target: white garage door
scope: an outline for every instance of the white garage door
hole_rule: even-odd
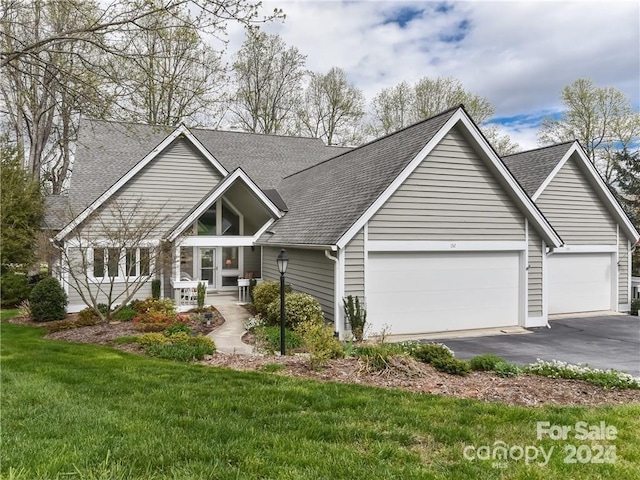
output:
[[[448,252],[436,253],[414,252],[370,253],[367,269],[367,320],[370,325],[372,333],[381,331],[388,324],[390,334],[408,334],[518,325],[519,303],[519,252]]]
[[[569,313],[604,310],[611,310],[612,276],[612,255],[608,253],[560,253],[549,256],[548,261],[549,281],[548,285],[549,299],[549,314]]]

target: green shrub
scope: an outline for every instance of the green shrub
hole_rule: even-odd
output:
[[[366,324],[366,320],[367,314],[365,309],[361,305],[358,297],[356,295],[355,299],[351,294],[344,299],[344,306],[345,318],[351,327],[353,335],[357,341],[362,341]]]
[[[267,310],[270,304],[280,297],[280,289],[279,282],[273,281],[265,281],[255,286],[253,290],[253,303],[254,307],[263,317],[267,317]],[[285,286],[285,293],[291,293],[291,289],[290,286]]]
[[[510,362],[504,361],[500,361],[494,366],[493,370],[498,376],[507,378],[516,376],[522,373],[522,369],[516,365]]]
[[[133,303],[132,306],[139,315],[143,315],[147,313],[160,313],[170,315],[175,315],[176,311],[175,302],[171,299],[160,299],[148,298],[143,301]]]
[[[504,362],[503,359],[493,354],[483,354],[475,357],[470,360],[469,363],[472,369],[476,371],[493,371],[497,363]]]
[[[204,306],[206,295],[206,287],[204,283],[200,282],[197,287],[197,307],[200,309],[204,308]]]
[[[256,337],[256,344],[259,349],[271,354],[280,351],[280,344],[281,334],[280,327],[276,326],[262,326],[254,329],[254,333]],[[301,335],[290,329],[285,329],[285,343],[286,353],[290,353],[296,349],[300,349],[303,345]]]
[[[639,315],[640,305],[640,299],[633,299],[631,303],[631,307],[630,314],[633,315]]]
[[[156,299],[160,299],[161,289],[161,280],[159,279],[153,279],[151,282],[151,286],[152,298],[158,300]]]
[[[286,325],[294,329],[300,323],[309,321],[316,322],[323,322],[324,320],[322,309],[318,301],[310,295],[305,293],[287,293],[285,296],[285,313]],[[267,323],[273,325],[279,325],[280,321],[280,299],[278,298],[269,305],[267,311]]]
[[[200,335],[196,336],[192,336],[184,332],[178,332],[167,336],[162,334],[154,333],[146,334],[139,337],[138,343],[142,346],[148,354],[161,358],[186,362],[194,360],[202,360],[205,355],[215,353],[215,344],[210,338]]]
[[[18,305],[30,297],[31,289],[26,275],[18,274],[9,271],[1,274],[0,277],[0,296],[2,308],[12,308]]]
[[[440,356],[435,358],[430,362],[433,367],[442,372],[443,372],[455,375],[464,376],[468,374],[471,370],[469,363],[463,360],[457,359],[453,357]]]
[[[144,347],[152,345],[169,343],[169,338],[165,335],[161,333],[154,332],[152,333],[146,333],[137,337],[137,343]]]
[[[33,289],[29,298],[31,311],[33,320],[43,322],[63,319],[66,315],[67,296],[60,284],[54,277],[47,277],[39,282]]]
[[[176,333],[181,332],[191,335],[192,331],[192,328],[182,322],[178,322],[178,323],[172,325],[168,328],[165,330],[164,334],[167,336],[171,336]]]
[[[322,321],[313,321],[309,320],[298,324],[295,331],[300,334],[303,344],[310,356],[311,366],[315,368],[323,365],[330,360],[344,357],[344,350],[341,343],[334,335],[334,329],[326,324]]]
[[[366,368],[371,371],[382,371],[388,368],[391,364],[393,357],[400,355],[406,355],[401,344],[394,344],[381,343],[377,344],[362,345],[355,348],[354,355],[364,363]]]
[[[127,305],[114,314],[112,318],[113,320],[120,321],[128,322],[133,320],[137,316],[137,312],[135,310],[132,305]]]
[[[257,280],[252,278],[252,279],[249,280],[249,294],[251,302],[254,303],[254,288],[255,288],[257,284]]]
[[[453,353],[446,345],[438,343],[424,343],[418,345],[411,351],[411,355],[417,360],[423,363],[432,363],[436,360],[453,358]]]

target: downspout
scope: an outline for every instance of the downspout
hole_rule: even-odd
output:
[[[339,260],[338,257],[332,256],[330,250],[324,250],[325,257],[334,262],[334,324],[336,328],[336,332],[338,333],[338,337],[341,341],[344,336],[344,327],[343,323],[340,319],[340,311],[339,309],[340,305],[339,300],[341,298],[339,294],[340,290]]]

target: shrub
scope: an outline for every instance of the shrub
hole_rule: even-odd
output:
[[[117,321],[123,321],[127,322],[131,321],[136,317],[137,313],[132,305],[127,305],[114,314],[112,318]]]
[[[65,318],[66,314],[67,296],[60,284],[54,277],[47,277],[39,282],[33,289],[29,298],[31,311],[33,320],[42,322],[46,321],[59,320]]]
[[[321,306],[315,298],[308,294],[304,293],[287,293],[285,296],[285,309],[286,325],[294,329],[298,324],[309,321],[316,322],[323,322],[324,318]],[[272,325],[278,325],[280,322],[280,299],[276,299],[268,306],[267,313],[267,322]]]
[[[432,363],[436,360],[441,359],[445,360],[454,357],[453,353],[446,345],[439,343],[427,343],[423,344],[419,344],[412,350],[411,355],[417,360],[424,363]]]
[[[204,308],[204,306],[206,295],[206,287],[204,283],[200,282],[197,287],[197,307],[200,309]]]
[[[639,315],[640,305],[640,299],[633,299],[631,303],[631,307],[630,314],[633,315]]]
[[[142,335],[138,341],[143,347],[148,354],[161,358],[187,362],[193,360],[202,360],[205,355],[215,353],[215,344],[210,338],[199,335],[194,337],[184,332],[178,332],[168,336],[161,334],[150,334]]]
[[[263,318],[259,315],[251,317],[250,316],[244,326],[245,330],[252,332],[257,329],[264,327],[266,324]]]
[[[252,303],[254,303],[254,289],[257,284],[257,280],[252,278],[252,279],[249,280],[249,296]]]
[[[256,338],[256,344],[259,349],[271,354],[280,351],[280,346],[281,334],[280,327],[276,326],[264,326],[254,329],[254,331]],[[290,329],[285,329],[285,342],[286,354],[296,349],[299,349],[304,345],[300,334]]]
[[[497,356],[493,354],[483,354],[475,357],[470,360],[469,363],[472,369],[476,371],[494,371],[497,363],[504,362],[504,360]]]
[[[134,304],[133,308],[137,314],[132,320],[136,325],[136,330],[148,332],[158,332],[167,329],[179,320],[176,314],[175,305],[172,299],[158,299],[148,298],[143,301]]]
[[[334,329],[326,324],[322,321],[314,321],[310,320],[298,324],[295,331],[300,334],[304,346],[310,355],[311,366],[315,368],[324,365],[328,360],[344,357],[344,350],[341,343],[334,335]]]
[[[516,376],[522,373],[522,369],[513,363],[504,361],[500,361],[495,365],[493,369],[498,376],[507,378]]]
[[[2,308],[11,308],[30,298],[31,287],[28,282],[26,275],[18,274],[9,271],[4,273],[0,277],[0,295]]]
[[[151,282],[151,286],[152,298],[158,300],[156,299],[160,299],[161,289],[161,280],[159,279],[153,279]]]
[[[382,371],[388,368],[391,364],[392,358],[399,355],[405,355],[402,345],[398,344],[379,343],[359,346],[355,348],[355,356],[361,360],[365,365],[366,368],[371,371]]]
[[[161,333],[147,333],[137,337],[137,343],[144,347],[152,345],[169,343],[169,338],[165,335]]]
[[[148,298],[143,301],[136,302],[132,304],[133,307],[138,314],[141,315],[152,312],[156,313],[171,314],[175,315],[176,311],[175,304],[172,299],[160,299]]]
[[[550,362],[546,362],[539,359],[524,369],[525,372],[533,374],[555,378],[561,378],[581,380],[609,389],[618,388],[623,388],[640,389],[640,382],[629,374],[612,369],[605,370],[595,369],[585,365],[574,365],[554,360]]]
[[[253,290],[253,304],[258,313],[262,314],[265,317],[267,317],[267,310],[270,304],[280,297],[280,289],[279,282],[273,281],[266,281],[255,286]],[[291,286],[285,286],[285,293],[291,293]]]
[[[93,308],[92,307],[88,307],[78,312],[78,320],[85,322],[86,321],[96,321],[96,322],[100,320],[100,318]]]
[[[24,300],[19,306],[18,308],[20,317],[28,319],[31,318],[31,312],[30,305],[28,300]]]
[[[469,363],[463,360],[457,359],[453,357],[441,356],[434,358],[431,362],[432,366],[438,370],[447,373],[455,375],[464,376],[468,374],[471,370]]]
[[[348,322],[350,324],[353,335],[357,341],[362,341],[366,323],[366,318],[367,314],[365,309],[361,307],[359,299],[356,295],[355,300],[351,294],[344,299],[344,306],[345,318]]]
[[[164,333],[166,336],[170,336],[179,332],[182,332],[191,335],[192,331],[192,328],[182,322],[179,322],[172,325],[168,328],[166,329]]]

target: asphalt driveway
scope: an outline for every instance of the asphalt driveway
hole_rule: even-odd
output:
[[[611,368],[629,373],[640,378],[640,317],[625,315],[606,315],[604,316],[555,319],[549,322],[551,328],[531,329],[531,333],[505,334],[490,336],[455,338],[439,338],[435,341],[444,343],[452,349],[458,358],[467,359],[483,353],[492,353],[516,364],[527,364],[535,362],[537,358],[548,361],[557,360],[575,364],[582,364],[586,363],[595,368],[606,369]]]

